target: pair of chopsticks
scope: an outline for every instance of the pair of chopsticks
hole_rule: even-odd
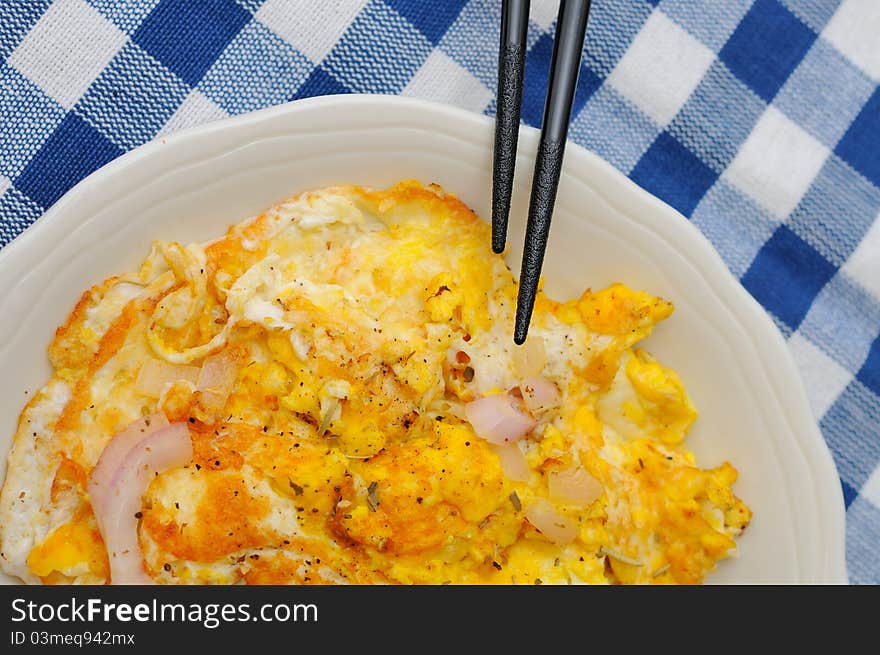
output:
[[[514,342],[521,345],[525,342],[537,292],[561,170],[570,117],[577,83],[591,0],[561,0],[559,8],[539,145],[533,177],[515,319]],[[505,248],[520,120],[529,9],[529,0],[503,0],[501,34],[499,53],[497,101],[493,172],[492,246],[494,252],[501,253]]]

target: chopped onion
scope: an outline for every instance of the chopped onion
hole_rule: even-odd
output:
[[[561,545],[568,544],[576,538],[578,531],[576,524],[558,511],[550,501],[539,497],[534,500],[526,510],[526,517],[530,523],[549,539],[555,543]]]
[[[505,394],[495,394],[465,404],[465,414],[477,435],[494,444],[502,444],[515,442],[527,435],[535,426],[537,422],[520,410],[518,401]]]
[[[232,390],[238,371],[238,365],[236,357],[227,350],[206,358],[201,368],[196,385],[202,393],[203,404],[209,407],[220,409],[225,405],[227,397]]]
[[[560,404],[560,395],[558,390],[554,384],[546,378],[541,376],[531,376],[523,381],[519,386],[525,405],[532,414],[543,412],[556,407]]]
[[[90,477],[88,487],[99,529],[109,553],[111,584],[153,584],[143,565],[143,557],[138,538],[138,514],[142,507],[142,497],[154,476],[170,468],[184,465],[192,459],[192,445],[186,423],[176,423],[148,432],[134,432],[142,436],[138,441],[132,437],[131,427],[116,436],[108,445]],[[125,453],[120,460],[120,451]]]
[[[560,471],[551,471],[548,475],[548,488],[550,497],[557,501],[579,505],[589,505],[597,499],[605,492],[601,483],[582,467],[577,467]]]
[[[511,358],[514,374],[520,378],[525,378],[541,374],[546,364],[546,359],[545,344],[543,338],[539,336],[530,336],[523,345],[513,347]]]
[[[200,369],[194,366],[170,364],[158,359],[150,359],[140,369],[135,385],[136,391],[145,395],[156,398],[160,396],[166,384],[184,380],[196,384],[200,374]]]
[[[493,444],[491,448],[499,458],[502,469],[504,473],[510,480],[517,481],[528,481],[530,478],[531,470],[524,454],[517,444],[503,445],[497,445]]]

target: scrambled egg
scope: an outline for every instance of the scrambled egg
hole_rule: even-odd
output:
[[[517,283],[501,257],[490,254],[488,226],[455,197],[436,187],[406,181],[384,191],[342,186],[303,194],[229,230],[222,238],[201,244],[156,243],[139,271],[109,279],[84,294],[48,350],[56,374],[22,412],[0,506],[0,562],[4,570],[32,583],[108,583],[107,554],[86,492],[87,477],[111,437],[139,417],[162,411],[170,421],[187,423],[193,445],[194,461],[156,476],[147,490],[138,519],[146,572],[160,583],[696,583],[737,549],[734,538],[749,524],[750,510],[730,491],[738,472],[729,464],[701,470],[682,443],[697,414],[677,374],[635,345],[674,310],[670,302],[618,284],[563,303],[539,295],[530,332],[531,363],[560,392],[557,407],[535,413],[535,426],[515,447],[525,469],[512,476],[500,449],[475,433],[465,414],[466,403],[495,394],[518,393],[525,353],[511,342]],[[200,389],[194,382],[207,357],[226,352],[235,380],[227,389]],[[145,366],[175,373],[156,389],[138,381]]]

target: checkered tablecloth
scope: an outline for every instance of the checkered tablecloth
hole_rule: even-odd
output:
[[[606,159],[640,185],[679,210],[704,232],[745,287],[763,304],[787,339],[805,380],[813,409],[840,471],[847,508],[847,558],[852,583],[880,583],[880,219],[880,0],[594,0],[570,138]],[[442,101],[478,112],[493,113],[501,0],[0,0],[0,246],[7,244],[84,175],[148,139],[195,124],[307,96],[351,92],[398,93]],[[557,2],[533,0],[523,111],[523,121],[539,127]]]

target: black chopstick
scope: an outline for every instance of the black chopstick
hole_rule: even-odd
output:
[[[518,295],[514,334],[514,343],[519,344],[525,343],[537,292],[561,170],[570,117],[578,78],[590,4],[590,0],[561,0],[559,9],[539,146],[533,178]]]
[[[519,129],[530,0],[503,0],[502,7],[501,34],[499,50],[495,140],[493,170],[492,231],[492,248],[495,253],[502,253],[505,247]]]

